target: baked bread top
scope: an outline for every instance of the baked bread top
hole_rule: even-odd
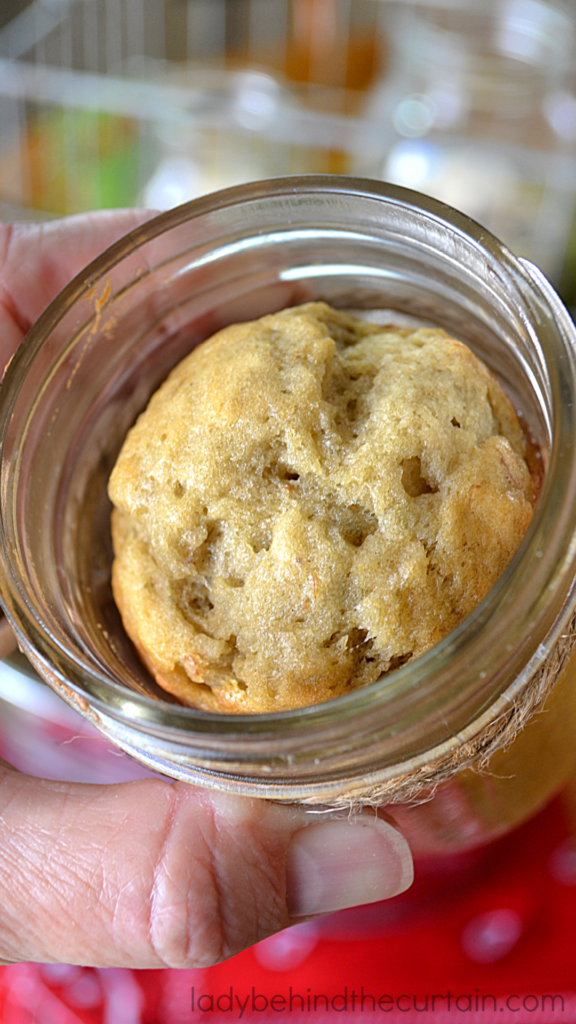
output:
[[[512,404],[486,366],[465,346],[438,329],[382,327],[315,302],[224,329],[196,349],[173,370],[128,435],[110,480],[114,548],[113,591],[128,633],[157,681],[187,704],[208,710],[243,713],[281,711],[324,701],[362,685],[422,654],[456,627],[495,584],[530,524],[536,487],[525,460],[525,438]]]

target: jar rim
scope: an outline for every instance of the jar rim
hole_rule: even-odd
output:
[[[551,366],[552,447],[544,487],[529,529],[513,559],[490,592],[458,628],[422,656],[369,685],[319,705],[274,713],[237,715],[208,712],[156,700],[125,688],[56,637],[28,600],[21,580],[22,567],[12,540],[14,495],[10,492],[11,470],[3,455],[0,528],[1,590],[6,610],[23,645],[36,652],[36,659],[57,689],[69,688],[72,703],[82,703],[119,721],[132,723],[144,733],[158,728],[167,736],[184,731],[193,738],[202,757],[215,739],[281,740],[297,759],[312,737],[319,748],[328,736],[330,744],[344,743],[352,718],[360,728],[386,711],[419,712],[435,719],[436,734],[452,740],[464,721],[476,721],[500,700],[511,702],[546,656],[573,608],[576,570],[576,440],[570,416],[576,403],[576,330],[556,294],[537,269],[520,260],[482,226],[439,201],[401,187],[368,180],[332,175],[304,175],[256,182],[203,197],[156,216],[130,232],[94,260],[54,299],[33,327],[10,364],[0,390],[0,442],[3,448],[17,395],[43,344],[68,310],[119,262],[165,232],[212,212],[275,197],[294,202],[308,193],[358,196],[393,205],[448,227],[485,252],[487,258],[516,292],[530,330],[534,329],[547,365]],[[445,717],[448,696],[464,717]],[[423,693],[431,678],[436,679],[435,702]],[[484,642],[489,628],[491,643]]]

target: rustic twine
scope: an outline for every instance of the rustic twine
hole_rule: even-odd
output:
[[[420,804],[431,800],[438,786],[466,769],[485,772],[493,755],[508,748],[533,716],[542,710],[546,700],[561,676],[576,645],[576,610],[542,664],[507,708],[471,738],[452,748],[441,756],[397,777],[373,784],[359,779],[343,781],[341,793],[305,797],[297,802],[309,805],[314,804],[351,810],[356,807],[401,803]]]

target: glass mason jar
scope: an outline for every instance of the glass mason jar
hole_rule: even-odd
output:
[[[149,767],[176,778],[252,796],[325,805],[389,803],[417,853],[452,851],[485,842],[535,812],[566,781],[576,759],[576,665],[566,668],[575,603],[576,551],[576,330],[552,289],[536,268],[516,258],[483,228],[441,203],[407,190],[370,181],[329,176],[276,179],[217,193],[158,216],[116,243],[77,277],[45,311],[10,364],[0,393],[2,597],[23,649],[46,681],[116,744]],[[344,308],[395,309],[437,324],[471,345],[500,378],[537,442],[546,469],[543,487],[529,531],[499,583],[458,629],[422,657],[364,688],[323,704],[273,715],[221,715],[181,706],[151,680],[124,633],[111,596],[108,477],[128,428],[166,374],[193,346],[224,325],[318,297]],[[532,686],[558,676],[545,708],[522,727]],[[511,726],[485,771],[477,768],[482,736],[498,732],[500,722]]]

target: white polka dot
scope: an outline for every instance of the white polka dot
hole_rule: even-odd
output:
[[[462,948],[467,957],[475,963],[491,963],[499,960],[506,956],[515,945],[523,932],[524,925],[521,917],[516,911],[509,909],[497,909],[472,919],[464,928],[461,939]]]
[[[555,881],[567,886],[576,886],[576,846],[573,839],[567,839],[553,850],[548,861],[548,865],[549,873]]]
[[[82,968],[78,966],[62,964],[42,964],[40,967],[40,972],[43,979],[52,985],[60,985],[69,984],[81,974]]]
[[[254,954],[259,963],[268,970],[277,971],[290,970],[303,962],[315,947],[317,943],[317,928],[313,922],[295,926],[278,933],[262,941],[254,947]]]
[[[100,1005],[103,1000],[102,989],[97,977],[94,973],[86,971],[73,981],[64,991],[64,997],[70,1006],[78,1008],[93,1008]]]

